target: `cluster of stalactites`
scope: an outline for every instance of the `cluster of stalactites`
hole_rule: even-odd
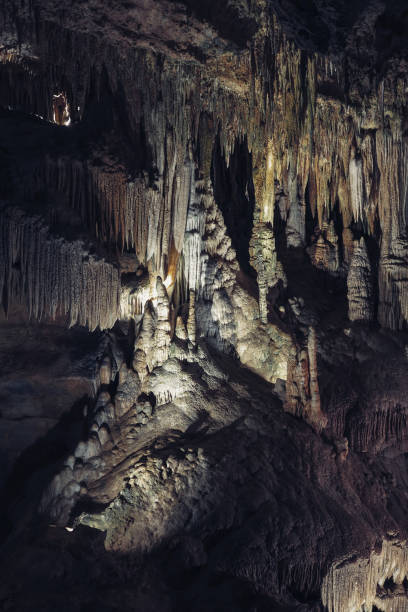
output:
[[[52,115],[52,95],[65,90],[71,109],[84,108],[91,84],[97,98],[102,99],[105,90],[122,95],[121,83],[126,83],[126,107],[130,129],[134,136],[143,131],[155,181],[144,177],[127,183],[122,175],[92,167],[71,170],[72,202],[82,210],[84,219],[101,240],[135,247],[140,262],[153,261],[155,271],[165,278],[171,268],[175,276],[179,254],[185,244],[186,292],[198,276],[197,258],[199,235],[193,232],[184,233],[187,212],[193,189],[192,149],[208,150],[218,131],[222,149],[227,161],[237,139],[245,136],[254,161],[254,185],[262,222],[273,224],[276,182],[287,194],[286,229],[288,246],[304,246],[306,206],[310,206],[316,225],[323,229],[325,210],[329,219],[334,208],[338,207],[342,222],[343,259],[347,264],[351,255],[350,231],[353,224],[361,224],[366,234],[375,234],[378,221],[382,234],[382,249],[379,272],[379,322],[389,327],[400,328],[408,318],[408,287],[404,277],[405,257],[405,206],[408,188],[407,144],[402,136],[397,115],[388,112],[384,105],[392,94],[375,96],[365,101],[364,112],[318,91],[345,91],[345,77],[342,68],[319,54],[306,55],[284,36],[276,19],[271,19],[255,41],[252,63],[247,55],[240,57],[240,71],[234,87],[225,87],[225,80],[206,73],[207,67],[197,63],[158,59],[146,50],[136,49],[130,62],[119,62],[120,51],[90,40],[83,33],[64,31],[64,38],[51,23],[38,23],[26,35],[34,34],[47,63],[33,62],[39,78],[33,78],[32,70],[26,69],[20,87],[16,87],[11,72],[3,73],[8,85],[0,88],[1,93],[17,91],[26,111]],[[331,240],[323,233],[316,239],[312,260],[331,272],[338,267],[338,238],[333,230]],[[60,67],[67,83],[57,85],[55,65]],[[254,104],[255,94],[264,94],[264,104]],[[391,123],[391,130],[384,129],[385,115]],[[210,156],[207,151],[205,163],[207,176]],[[264,53],[265,43],[270,46],[271,55]],[[27,57],[21,64],[29,65]],[[47,60],[53,58],[55,66]]]
[[[299,127],[299,141],[286,148],[282,145],[288,140],[280,131],[272,127],[263,154],[255,160],[258,168],[254,181],[261,215],[273,222],[273,194],[278,184],[280,192],[275,202],[279,209],[280,217],[286,224],[287,246],[301,246],[304,227],[304,206],[309,206],[317,228],[309,252],[313,264],[331,273],[341,273],[347,270],[353,254],[353,234],[356,228],[377,240],[381,232],[381,248],[378,272],[379,306],[378,319],[381,324],[392,329],[401,329],[408,319],[408,283],[405,278],[405,269],[408,262],[408,242],[406,236],[406,203],[408,199],[408,142],[399,129],[396,120],[390,129],[385,129],[379,116],[368,129],[356,110],[339,102],[317,96],[313,110],[312,121],[307,124],[307,116]],[[278,95],[276,104],[274,125],[282,125],[284,134],[290,128],[284,123]],[[258,169],[264,164],[263,175]],[[265,194],[265,184],[270,190]]]
[[[158,177],[152,185],[147,175],[128,181],[124,171],[113,161],[107,158],[103,170],[89,162],[81,162],[66,157],[55,160],[47,157],[44,164],[37,173],[37,181],[40,186],[44,180],[48,188],[67,197],[69,205],[76,209],[89,230],[102,242],[118,245],[121,249],[134,247],[138,260],[144,265],[151,261],[156,273],[166,277],[172,261],[177,264],[178,254],[182,251],[188,207],[194,193],[194,164],[188,159],[177,165],[177,158],[173,158],[173,163],[167,168],[165,176]]]
[[[188,227],[185,242],[186,215],[194,194],[194,169],[192,150],[200,148],[200,162],[209,172],[212,145],[217,133],[227,160],[236,142],[259,118],[257,113],[251,113],[248,104],[249,75],[249,53],[237,60],[232,53],[227,61],[239,63],[240,73],[248,71],[247,77],[235,88],[225,87],[219,78],[207,78],[207,68],[197,63],[174,61],[170,58],[159,58],[145,49],[135,49],[128,62],[123,63],[120,49],[99,44],[83,34],[65,29],[60,37],[56,33],[58,29],[40,21],[25,31],[28,41],[35,31],[35,43],[41,53],[32,64],[36,79],[31,73],[16,85],[10,72],[3,73],[8,85],[1,89],[1,96],[10,94],[11,98],[4,99],[4,104],[43,116],[60,124],[68,123],[67,108],[74,112],[72,121],[79,120],[86,109],[87,97],[102,101],[106,92],[112,97],[125,95],[126,121],[130,131],[129,138],[139,139],[141,132],[149,166],[144,173],[131,180],[102,152],[98,157],[98,166],[61,157],[57,162],[49,157],[38,175],[39,187],[44,188],[42,182],[67,196],[71,205],[78,210],[88,229],[102,242],[135,249],[138,260],[163,278],[170,274],[175,277],[179,256],[185,243],[185,290],[198,287],[199,270],[200,228]],[[59,84],[53,61],[64,76],[64,82]],[[19,90],[19,98],[14,99],[13,92]],[[194,223],[193,207],[190,221]],[[47,61],[42,63],[42,53]],[[21,62],[22,71],[26,63]]]
[[[385,449],[385,453],[389,456],[390,449],[388,447],[392,444],[391,452],[393,452],[397,455],[403,452],[404,445],[406,444],[407,432],[408,412],[405,407],[400,405],[398,400],[386,397],[381,400],[379,409],[371,410],[360,418],[351,419],[350,425],[350,446],[358,452],[367,452],[374,449]]]
[[[379,203],[378,210],[382,233],[378,278],[379,299],[378,312],[378,319],[381,324],[392,329],[401,329],[408,319],[408,282],[406,278],[406,268],[408,264],[408,241],[406,235],[406,205],[408,193],[408,142],[387,132],[381,133],[377,131],[376,144],[376,151],[380,177],[378,193]]]
[[[384,540],[380,552],[372,551],[369,557],[355,560],[342,559],[331,567],[322,584],[322,603],[329,612],[335,612],[353,610],[372,610],[373,605],[386,612],[403,612],[406,608],[406,594],[402,584],[408,573],[408,549],[405,542],[395,542]],[[381,591],[387,578],[392,578],[396,586],[391,597],[381,597]]]
[[[48,229],[39,218],[27,216],[20,210],[8,207],[0,212],[0,290],[5,297],[9,307],[14,304],[22,304],[27,307],[29,316],[37,320],[44,318],[54,319],[57,315],[68,316],[68,322],[70,326],[78,323],[92,330],[99,326],[103,329],[112,327],[117,318],[119,309],[120,280],[118,269],[111,264],[85,251],[82,243],[78,241],[70,242],[50,235]]]

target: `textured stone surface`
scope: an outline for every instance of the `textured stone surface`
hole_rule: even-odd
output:
[[[370,262],[364,240],[362,237],[359,242],[355,242],[353,254],[350,263],[347,281],[349,309],[349,319],[352,321],[371,321],[373,318],[373,309],[374,299],[372,281],[372,274]]]

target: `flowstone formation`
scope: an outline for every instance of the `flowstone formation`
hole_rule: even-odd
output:
[[[0,412],[2,491],[0,608],[14,612],[212,611],[405,612],[408,608],[408,464],[408,335],[408,138],[408,79],[407,12],[403,2],[320,2],[153,0],[73,3],[66,7],[52,0],[10,0],[0,5]]]

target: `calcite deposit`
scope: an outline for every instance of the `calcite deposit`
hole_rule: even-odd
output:
[[[12,612],[66,611],[221,612],[405,612],[408,608],[408,469],[408,333],[408,95],[408,14],[403,1],[287,0],[155,0],[59,2],[52,0],[8,0],[0,4],[0,454],[2,497],[0,529],[0,608]]]

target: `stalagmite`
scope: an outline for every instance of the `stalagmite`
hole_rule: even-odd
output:
[[[139,333],[135,342],[133,360],[133,368],[135,372],[137,372],[142,383],[149,373],[148,360],[149,347],[150,349],[154,335],[154,320],[152,311],[153,307],[150,300],[147,304],[147,308],[145,309]]]
[[[308,347],[310,388],[310,406],[306,411],[306,419],[319,431],[327,426],[327,417],[322,413],[321,406],[318,378],[317,357],[317,337],[315,327],[310,327],[309,329],[307,347]]]
[[[257,272],[258,277],[259,299],[259,308],[261,321],[267,324],[268,318],[267,295],[270,288],[274,287],[280,280],[286,286],[286,277],[282,266],[277,257],[274,233],[270,224],[264,223],[258,223],[254,228],[250,244],[251,254],[251,264]]]
[[[354,251],[354,242],[352,230],[349,228],[345,228],[342,233],[343,251],[344,262],[348,265],[350,264]]]
[[[156,365],[160,365],[167,360],[171,337],[170,334],[171,330],[170,323],[170,311],[169,300],[166,289],[160,277],[158,277],[156,281],[157,304],[156,309],[157,317],[153,348],[154,354],[151,359],[150,369],[153,369]]]
[[[155,285],[155,295],[146,305],[139,334],[135,340],[133,362],[133,369],[137,372],[142,383],[150,372],[156,367],[163,364],[167,360],[168,356],[171,338],[170,313],[169,301],[166,289],[160,277],[157,277]]]
[[[187,330],[188,338],[193,345],[197,344],[196,343],[196,324],[195,301],[195,291],[191,289],[189,293],[189,308],[187,324]]]
[[[333,221],[330,221],[330,223],[324,222],[321,230],[317,229],[314,237],[314,241],[311,246],[307,249],[312,262],[315,267],[334,273],[339,272],[340,266],[340,260],[338,240],[337,234],[335,230]]]
[[[278,378],[286,378],[286,365],[288,350],[291,344],[289,336],[275,325],[262,323],[259,316],[259,302],[237,282],[239,269],[235,252],[228,237],[223,217],[214,200],[210,186],[208,183],[202,193],[202,201],[206,212],[201,261],[201,275],[200,288],[195,301],[197,331],[200,336],[205,338],[218,349],[229,354],[237,354],[243,364],[273,382]],[[278,274],[280,281],[284,282],[283,271],[277,261],[277,270],[271,268],[268,282],[272,279],[271,285]],[[260,259],[260,270],[264,270],[263,265],[269,271],[267,260]],[[271,232],[267,230],[266,247],[270,245]],[[258,256],[262,255],[262,249],[258,249]],[[253,350],[254,343],[258,348],[257,352]]]
[[[284,404],[284,409],[288,412],[305,419],[316,431],[320,431],[326,427],[327,423],[327,417],[322,413],[321,406],[318,378],[317,359],[317,342],[316,331],[314,327],[310,327],[308,333],[306,350],[304,349],[298,350],[294,347],[291,348],[288,360],[287,370],[286,396]]]
[[[183,319],[181,316],[177,316],[175,332],[176,339],[177,338],[184,341],[188,339],[188,336],[185,324],[184,323]]]
[[[284,403],[284,410],[296,416],[301,416],[302,412],[302,406],[307,402],[308,386],[308,381],[304,375],[305,369],[305,361],[306,355],[303,356],[303,359],[298,359],[297,351],[295,346],[292,346],[289,354],[287,364],[286,389],[286,395]]]
[[[364,237],[355,242],[353,255],[350,264],[347,278],[348,298],[348,316],[351,321],[371,321],[373,318],[373,292],[371,267],[366,247]]]
[[[103,385],[109,385],[111,381],[112,371],[112,367],[111,360],[109,356],[105,356],[101,364],[99,372],[100,382]]]

